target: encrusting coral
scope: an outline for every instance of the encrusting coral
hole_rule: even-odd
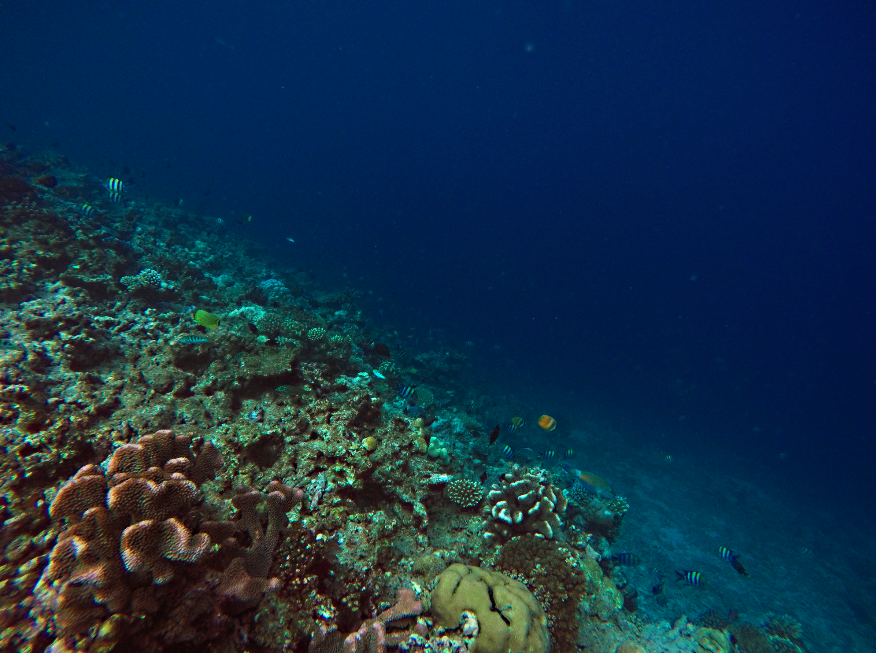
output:
[[[567,505],[567,498],[546,480],[545,470],[525,471],[515,464],[510,471],[501,477],[501,486],[494,484],[491,491],[487,494],[489,514],[492,520],[488,525],[484,533],[484,538],[494,541],[507,539],[511,536],[532,533],[551,540],[562,525],[559,515],[563,514]]]
[[[457,628],[465,612],[474,615],[480,628],[472,649],[478,653],[506,653],[510,651],[526,653],[549,653],[550,641],[547,628],[547,617],[539,604],[524,584],[501,573],[461,564],[452,564],[438,576],[436,585],[431,594],[431,609],[437,624],[445,628]]]

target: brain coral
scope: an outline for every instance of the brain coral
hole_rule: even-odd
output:
[[[547,628],[547,618],[542,609],[524,584],[500,573],[460,564],[453,564],[438,576],[436,586],[431,595],[431,609],[438,624],[445,628],[456,628],[464,611],[471,613],[477,618],[479,629],[477,637],[470,650],[474,653],[505,653],[509,651],[525,653],[547,653],[550,649],[550,641]]]
[[[567,504],[567,498],[546,481],[544,469],[537,472],[525,472],[516,464],[510,472],[503,475],[500,486],[494,484],[487,496],[490,506],[490,515],[494,521],[487,527],[484,537],[489,540],[506,539],[514,535],[532,533],[551,540],[555,533],[562,525],[559,515],[565,511]]]

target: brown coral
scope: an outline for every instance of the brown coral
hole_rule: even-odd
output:
[[[211,539],[206,533],[192,533],[198,518],[191,512],[199,491],[195,481],[213,477],[222,459],[211,442],[204,445],[195,457],[188,437],[160,431],[118,448],[107,462],[107,474],[98,466],[86,465],[59,490],[50,507],[50,517],[67,523],[49,557],[49,563],[36,587],[34,616],[39,625],[57,638],[58,646],[97,647],[104,638],[116,642],[125,630],[130,637],[137,628],[151,628],[154,635],[165,642],[211,639],[222,634],[222,629],[200,633],[193,623],[204,614],[216,614],[216,602],[201,588],[183,600],[182,605],[195,606],[194,597],[201,594],[199,610],[177,607],[170,616],[172,625],[160,614],[163,593],[172,592],[180,601],[191,581],[188,574],[179,574],[183,567],[203,560],[210,549]],[[282,494],[273,500],[278,506],[285,505]],[[197,583],[202,575],[191,576]]]
[[[397,647],[399,643],[408,639],[409,631],[405,630],[388,634],[386,628],[387,624],[419,615],[423,610],[423,604],[416,597],[412,590],[404,588],[399,591],[395,604],[375,617],[364,622],[359,629],[345,637],[334,630],[319,629],[313,638],[308,649],[309,653],[367,653],[384,653],[388,646]]]
[[[619,609],[622,601],[620,593],[611,579],[603,574],[602,570],[593,560],[581,558],[575,549],[532,535],[526,535],[513,538],[501,547],[496,563],[497,568],[526,584],[547,611],[552,639],[557,650],[574,650],[578,631],[579,606],[583,606],[602,621],[608,621]]]
[[[562,527],[562,522],[559,516],[565,511],[567,504],[565,496],[554,488],[546,479],[544,470],[530,472],[522,470],[518,465],[514,465],[511,471],[502,476],[501,486],[494,484],[487,496],[491,520],[484,534],[485,538],[492,541],[507,539],[512,536],[530,533],[549,539]]]

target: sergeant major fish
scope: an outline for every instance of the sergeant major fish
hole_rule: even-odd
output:
[[[685,570],[680,571],[676,570],[677,577],[676,582],[683,580],[687,585],[701,586],[704,583],[700,572]]]
[[[719,549],[719,553],[724,560],[728,561],[735,570],[742,575],[748,577],[749,574],[739,560],[739,555],[726,547],[722,546]]]

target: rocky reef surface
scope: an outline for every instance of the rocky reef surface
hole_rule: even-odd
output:
[[[221,222],[131,194],[111,203],[100,181],[57,155],[28,156],[7,147],[0,159],[0,526],[0,650],[33,651],[355,651],[575,651],[733,651],[729,622],[641,623],[635,612],[635,590],[625,586],[612,561],[612,545],[628,508],[621,497],[608,504],[572,485],[562,470],[508,462],[487,438],[491,428],[476,400],[460,405],[453,383],[466,355],[445,349],[407,351],[393,333],[369,324],[357,307],[361,289],[321,289],[307,273],[260,258]],[[782,650],[803,650],[798,631],[785,627]],[[747,636],[780,637],[755,627]]]

